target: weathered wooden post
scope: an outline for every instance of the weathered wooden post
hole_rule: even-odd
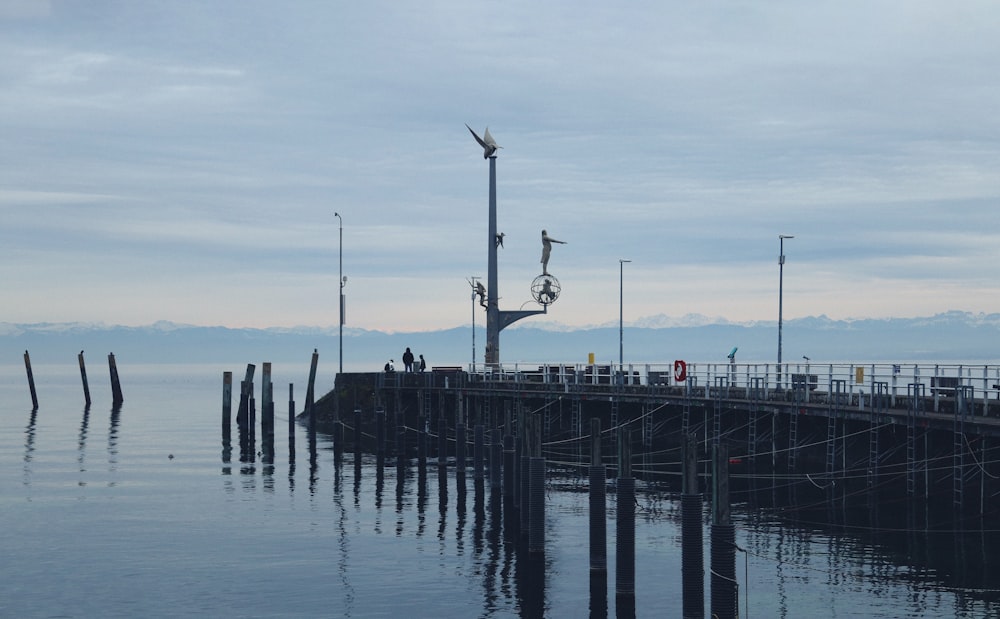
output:
[[[474,430],[473,458],[474,462],[474,480],[483,480],[484,476],[484,427],[481,423],[475,425]]]
[[[504,475],[502,469],[503,464],[505,457],[500,429],[493,429],[490,431],[489,462],[489,474],[491,493],[502,494],[502,487]]]
[[[91,399],[85,365],[84,357],[84,353],[82,350],[78,355],[78,360],[81,376],[85,399],[85,407],[91,407]]]
[[[318,350],[314,349],[311,360],[310,371],[307,386],[306,401],[305,406],[309,416],[309,430],[314,438],[316,430],[316,417],[314,413],[314,398],[315,380],[317,371],[318,359]]]
[[[590,570],[607,572],[606,525],[606,468],[601,459],[601,443],[600,418],[591,418],[591,463],[589,472],[590,552]]]
[[[530,429],[530,454],[527,473],[528,479],[528,498],[527,509],[529,513],[528,526],[528,547],[529,553],[544,553],[545,545],[545,474],[546,464],[542,452],[542,425],[536,416],[532,416],[533,418]]]
[[[228,443],[231,437],[231,413],[232,391],[232,371],[225,371],[223,375],[222,415],[222,426],[223,442]]]
[[[635,590],[635,481],[632,476],[631,463],[631,431],[628,425],[619,427],[618,442],[621,469],[617,481],[616,558],[616,594],[618,598],[634,598]]]
[[[354,464],[356,469],[360,469],[361,464],[362,446],[362,413],[361,409],[356,407],[354,410],[354,422],[355,426],[354,441]]]
[[[120,408],[123,402],[123,397],[121,389],[117,367],[114,354],[113,353],[109,353],[108,359],[112,392],[113,395],[112,404],[113,409]]]
[[[702,517],[702,496],[699,491],[697,437],[693,434],[688,434],[683,445],[682,462],[681,530],[682,560],[682,609],[684,619],[704,619],[704,567]]]
[[[271,380],[271,362],[265,362],[262,364],[261,421],[263,455],[266,462],[273,462],[274,415],[273,390],[273,386]]]
[[[438,427],[438,466],[444,468],[447,463],[447,428],[445,416],[443,413],[439,418]]]
[[[289,456],[290,460],[294,460],[295,454],[295,413],[294,390],[294,384],[289,382],[288,409],[288,434]]]
[[[505,419],[502,442],[502,454],[503,496],[505,500],[510,501],[514,500],[514,493],[515,481],[514,474],[515,450],[514,439],[511,433],[511,413],[509,407],[505,405]]]
[[[731,521],[730,514],[728,471],[728,449],[723,443],[713,447],[713,523],[711,529],[711,615],[720,619],[735,619],[737,615],[737,583],[735,569],[735,528]]]
[[[38,407],[38,403],[36,391],[30,359],[29,352],[25,349],[24,357],[24,361],[26,369],[28,383],[33,406],[32,411],[37,411]]]
[[[456,471],[457,474],[464,475],[466,471],[466,424],[460,421],[456,425],[456,445],[455,449]]]

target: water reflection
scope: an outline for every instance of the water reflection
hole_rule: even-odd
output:
[[[804,584],[837,594],[846,590],[875,599],[898,597],[900,580],[913,583],[899,609],[913,616],[924,616],[942,607],[941,590],[955,593],[954,611],[958,614],[982,607],[983,600],[1000,600],[990,577],[1000,569],[997,532],[972,519],[954,527],[946,507],[918,501],[904,501],[875,492],[854,495],[830,485],[820,487],[779,481],[768,485],[757,478],[736,493],[745,509],[733,511],[742,517],[740,529],[755,576],[754,590],[767,589],[768,616],[790,618],[801,614],[801,590]],[[357,578],[368,569],[368,554],[362,555],[354,536],[389,533],[388,508],[382,501],[392,499],[392,537],[420,544],[429,540],[444,566],[446,561],[458,561],[458,571],[475,582],[481,597],[481,617],[495,614],[498,609],[516,608],[519,617],[542,617],[551,612],[548,583],[559,570],[548,556],[528,554],[517,508],[498,487],[487,493],[484,479],[473,479],[471,484],[462,470],[438,465],[436,481],[421,461],[391,460],[388,472],[384,455],[364,459],[357,454],[351,488],[355,510],[347,512],[343,469],[333,461],[333,528],[335,532],[342,615],[358,613]],[[576,587],[589,592],[589,605],[579,609],[593,618],[636,617],[636,596],[614,596],[613,608],[608,589],[608,572],[588,572]],[[678,500],[668,487],[646,483],[640,496],[641,528],[672,527],[679,519]],[[313,484],[320,475],[315,449],[311,447],[310,494],[322,491]],[[575,478],[571,481],[549,479],[553,486],[562,490],[586,483]],[[384,496],[387,475],[396,474],[393,498]],[[436,514],[427,510],[435,481],[438,501]],[[265,491],[275,492],[274,481],[263,473]],[[289,470],[289,493],[294,489],[293,459]],[[425,538],[429,527],[437,535]]]
[[[85,461],[86,447],[86,443],[88,431],[90,407],[86,406],[84,409],[78,439],[78,453],[77,457],[78,469],[80,476],[78,483],[79,486],[86,486],[86,482],[84,478],[86,471]]]
[[[111,410],[108,438],[108,445],[107,449],[108,455],[109,474],[113,476],[116,475],[118,467],[118,436],[121,414],[121,408],[119,407]],[[111,477],[107,483],[108,487],[114,487],[117,483],[113,477]]]
[[[30,414],[29,421],[25,431],[25,450],[23,460],[23,475],[22,482],[24,486],[31,486],[31,465],[35,449],[36,426],[37,420],[37,409],[33,409]]]

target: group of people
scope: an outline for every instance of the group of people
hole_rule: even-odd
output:
[[[415,358],[409,347],[407,347],[402,356],[405,372],[414,372]],[[419,372],[424,372],[426,369],[426,363],[423,355],[419,354],[419,361],[416,365]],[[395,372],[394,361],[395,360],[392,359],[384,365],[384,372]]]

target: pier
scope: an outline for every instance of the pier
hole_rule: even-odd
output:
[[[396,440],[399,457],[416,451],[417,438],[408,436],[425,427],[441,429],[454,444],[458,429],[481,427],[487,438],[493,429],[513,431],[529,417],[539,420],[545,457],[549,465],[586,472],[591,465],[590,419],[600,419],[605,459],[615,477],[622,469],[615,438],[619,429],[629,425],[635,478],[681,483],[682,446],[689,435],[698,437],[698,458],[708,470],[712,449],[722,444],[728,450],[734,484],[781,474],[791,486],[837,487],[840,492],[856,491],[950,500],[957,511],[983,514],[997,510],[1000,482],[1000,365],[884,364],[737,364],[676,363],[635,366],[563,364],[521,365],[471,368],[437,367],[423,373],[402,372],[347,374],[337,378],[338,390],[317,401],[316,409],[321,421],[338,396],[342,410],[360,410],[359,423],[374,424],[374,410],[384,411],[402,436]]]

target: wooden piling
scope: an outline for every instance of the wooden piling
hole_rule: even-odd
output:
[[[290,460],[294,460],[295,452],[295,413],[294,390],[294,384],[289,382],[288,397],[288,433],[289,455]]]
[[[536,416],[532,416],[532,422],[528,429],[529,454],[527,474],[528,478],[528,499],[527,503],[528,519],[528,547],[529,553],[544,553],[545,541],[545,474],[546,464],[542,452],[542,429],[541,424]]]
[[[682,567],[682,615],[684,619],[704,619],[704,566],[702,516],[702,496],[699,491],[697,438],[693,433],[685,437],[682,453],[681,537]]]
[[[631,434],[629,425],[619,427],[618,440],[620,467],[619,476],[617,481],[616,556],[616,596],[634,597],[635,591],[635,483],[631,469]]]
[[[489,457],[489,477],[491,493],[500,494],[502,489],[504,475],[502,469],[505,457],[504,447],[502,441],[500,429],[491,429],[490,434]]]
[[[713,449],[713,518],[711,530],[711,615],[720,619],[735,619],[737,615],[738,586],[735,569],[735,528],[731,521],[730,512],[728,470],[728,450],[726,445],[718,444]]]
[[[464,476],[466,467],[466,428],[465,424],[460,422],[456,426],[455,458],[456,462],[456,473]]]
[[[109,368],[112,391],[112,405],[113,409],[120,408],[123,402],[123,397],[119,379],[119,375],[114,354],[113,352],[108,355]]]
[[[314,349],[311,360],[310,371],[307,386],[306,399],[305,406],[309,416],[310,432],[315,434],[316,426],[316,421],[314,411],[314,397],[315,381],[318,363],[318,350]]]
[[[607,572],[606,489],[606,468],[602,461],[601,454],[601,443],[600,418],[591,418],[591,462],[589,471],[590,561],[590,571]]]
[[[482,480],[484,477],[484,427],[482,424],[476,424],[474,428],[473,456],[474,464],[474,480]]]
[[[224,441],[228,442],[231,435],[231,414],[232,392],[232,371],[225,371],[223,375],[222,415],[222,429]]]
[[[91,399],[85,364],[83,350],[78,355],[78,360],[81,376],[85,399],[85,406],[89,408],[91,405]]]
[[[38,411],[38,403],[36,390],[31,365],[29,352],[25,349],[24,357],[24,361],[26,369],[28,383],[33,406],[32,411]]]

